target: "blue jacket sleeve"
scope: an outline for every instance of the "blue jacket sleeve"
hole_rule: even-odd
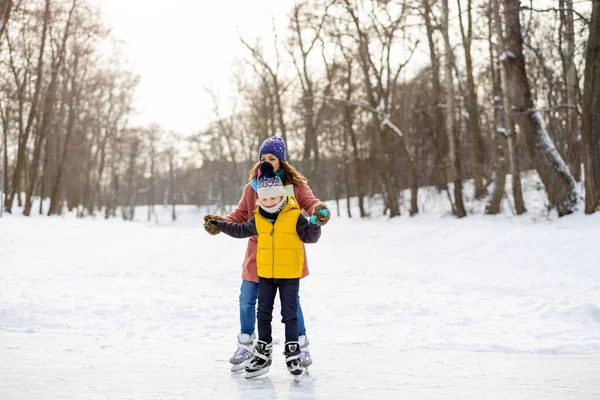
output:
[[[222,232],[232,237],[237,238],[245,238],[258,235],[255,224],[255,217],[253,216],[250,220],[242,224],[223,221],[218,221],[218,226],[221,231]]]
[[[321,227],[311,224],[307,218],[302,215],[299,215],[296,228],[298,234],[303,243],[317,243],[320,237],[321,233]]]

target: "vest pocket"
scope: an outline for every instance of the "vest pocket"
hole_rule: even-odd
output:
[[[294,250],[283,249],[275,250],[275,262],[276,266],[285,266],[287,267],[296,265],[296,256]]]

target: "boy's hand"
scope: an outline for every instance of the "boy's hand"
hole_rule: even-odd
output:
[[[315,225],[319,226],[323,226],[327,224],[330,218],[330,212],[326,204],[322,202],[318,202],[315,206],[312,217],[310,218],[310,222]]]
[[[219,215],[213,214],[208,214],[204,216],[204,228],[208,233],[212,235],[216,235],[220,233],[221,232],[219,228],[218,227],[218,222],[216,221],[225,221],[225,218]]]

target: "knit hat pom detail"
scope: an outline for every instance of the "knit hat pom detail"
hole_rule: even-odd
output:
[[[261,175],[266,174],[275,174],[273,166],[270,162],[265,161],[261,163],[260,168]],[[269,176],[273,176],[271,175],[266,175]]]

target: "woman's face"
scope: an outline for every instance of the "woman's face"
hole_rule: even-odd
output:
[[[263,206],[268,208],[272,207],[276,205],[283,200],[283,197],[279,196],[280,197],[272,197],[260,199]]]
[[[266,153],[261,156],[260,162],[264,162],[262,161],[267,161],[273,166],[274,170],[275,171],[279,171],[280,167],[280,161],[275,155],[268,153]]]

